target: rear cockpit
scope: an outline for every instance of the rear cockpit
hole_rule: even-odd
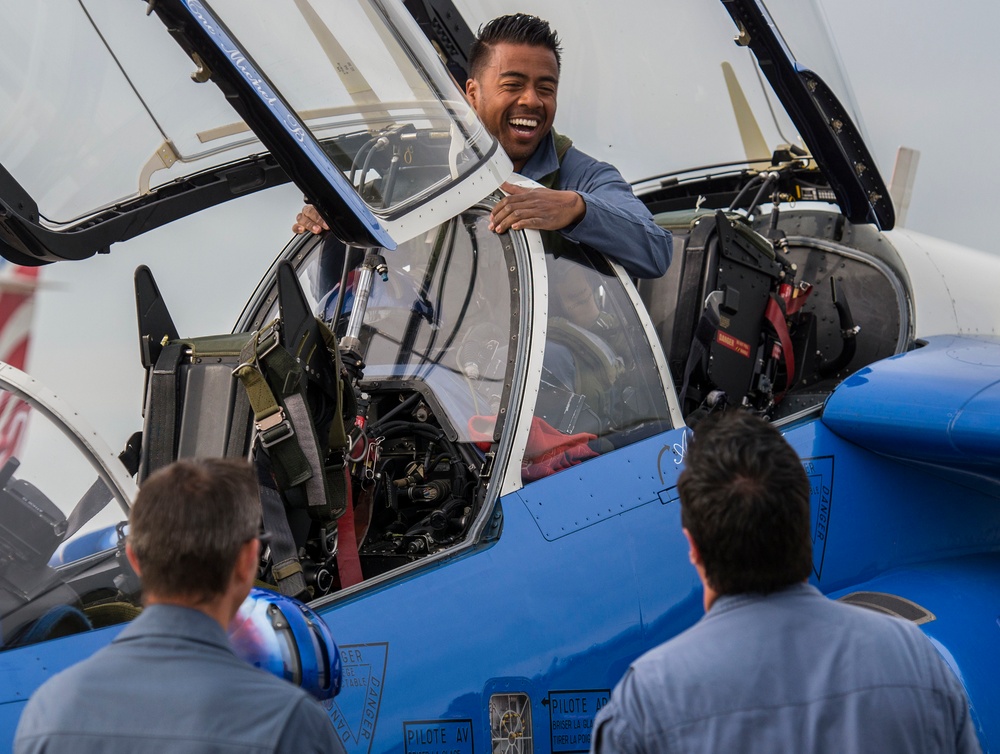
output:
[[[852,224],[844,216],[823,207],[785,206],[748,218],[742,213],[707,210],[658,212],[655,220],[674,233],[674,259],[665,277],[640,282],[638,287],[659,335],[686,417],[707,402],[747,406],[777,420],[821,405],[835,386],[851,373],[879,359],[907,350],[912,346],[912,303],[903,264],[887,239],[872,226]]]

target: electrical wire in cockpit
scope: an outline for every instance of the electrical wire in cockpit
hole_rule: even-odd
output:
[[[434,276],[437,271],[441,251],[446,241],[451,225],[447,223],[439,227],[417,291],[420,306],[414,302],[400,342],[400,346],[396,360],[398,364],[408,364],[416,342],[421,319],[426,317],[429,323],[433,323],[433,319],[438,315],[428,297],[428,293]],[[432,346],[435,334],[432,329],[431,337],[421,356],[421,364],[428,362],[427,354]]]
[[[769,171],[764,179],[762,184],[747,210],[747,218],[752,217],[755,211],[767,193],[777,181],[779,174],[777,171]]]
[[[778,170],[771,170],[765,173],[760,173],[752,177],[740,190],[729,206],[730,212],[740,209],[740,204],[750,190],[761,184],[753,199],[746,208],[746,214],[748,218],[752,217],[764,198],[776,183],[780,175]]]
[[[398,175],[400,156],[400,139],[415,138],[415,127],[411,124],[395,124],[384,129],[364,143],[354,156],[348,178],[351,185],[356,187],[363,197],[363,185],[376,153],[388,146],[392,146],[392,155],[389,162],[389,167],[382,183],[380,207],[385,208],[389,206]],[[358,164],[361,164],[360,176],[358,176]],[[360,183],[355,182],[356,177]]]
[[[740,190],[729,206],[729,211],[734,211],[739,208],[739,205],[743,198],[748,194],[751,189],[763,180],[763,174],[758,173],[751,178]]]
[[[773,90],[766,84],[765,79],[756,56],[752,52],[748,50],[748,54],[752,62],[752,66],[757,78],[766,104],[770,113],[772,121],[779,135],[788,145],[795,143],[785,135],[783,131],[771,100],[770,92]]]
[[[361,169],[361,180],[363,181],[369,167],[377,143],[383,136],[374,136],[367,141],[360,147],[352,160],[351,168],[348,176],[350,184],[358,187],[355,180],[358,170],[358,166],[364,154],[364,162]]]
[[[343,311],[350,272],[356,267],[360,260],[357,259],[358,252],[365,250],[349,245],[344,247],[343,261],[335,305],[332,317],[327,317],[330,327],[339,335],[338,328]],[[324,255],[328,251],[326,244],[339,243],[332,234],[329,234],[324,242]]]
[[[478,238],[475,228],[475,218],[462,215],[462,222],[470,236],[471,262],[471,268],[465,297],[443,346],[436,352],[432,358],[425,358],[424,362],[429,367],[420,375],[424,377],[432,366],[438,366],[460,331],[465,320],[472,297],[478,274],[479,252]],[[449,269],[456,245],[457,239],[452,235],[446,260],[445,269]],[[445,275],[439,277],[437,297],[440,317],[440,309],[444,294]],[[433,338],[437,337],[435,333],[425,352],[429,356],[432,352]]]

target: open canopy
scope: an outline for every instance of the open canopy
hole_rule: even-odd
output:
[[[148,19],[145,4],[84,0],[74,4],[11,4],[0,32],[0,203],[0,253],[22,264],[79,259],[204,207],[293,179],[345,242],[389,247],[414,237],[493,191],[510,174],[510,163],[463,98],[461,87],[468,42],[479,25],[507,7],[499,0],[407,0],[352,0],[327,5],[306,0],[157,0]],[[728,163],[765,163],[782,143],[802,146],[825,172],[841,210],[854,222],[874,222],[885,230],[893,225],[892,203],[858,129],[838,58],[815,0],[723,0],[719,3],[639,2],[627,14],[614,4],[568,5],[557,0],[534,0],[529,9],[549,19],[564,37],[565,50],[557,127],[637,180]]]
[[[293,178],[347,242],[391,246],[441,221],[428,207],[445,194],[462,209],[496,188],[510,172],[510,162],[485,131],[422,33],[400,4],[364,0],[314,5],[306,0],[279,2],[157,2],[155,10],[180,47],[155,18],[144,18],[143,5],[87,0],[73,5],[17,5],[5,28],[4,88],[0,92],[4,139],[0,148],[0,193],[6,205],[6,253],[24,263],[83,257],[181,216],[230,198]]]

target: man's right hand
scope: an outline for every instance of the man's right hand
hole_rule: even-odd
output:
[[[292,231],[297,234],[309,232],[316,234],[329,230],[329,227],[313,205],[306,204],[296,217],[296,221],[292,227]]]

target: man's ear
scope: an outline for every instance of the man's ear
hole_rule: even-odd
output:
[[[256,579],[259,559],[259,541],[255,538],[245,543],[241,548],[238,555],[234,570],[234,575],[239,582],[244,583],[252,583]]]
[[[702,560],[699,548],[698,547],[690,533],[685,527],[681,530],[688,542],[689,548],[689,559],[692,564],[697,567],[702,565]]]
[[[466,83],[465,92],[467,100],[474,110],[477,108],[478,100],[478,84],[474,78],[469,78]]]
[[[138,561],[130,543],[131,542],[126,541],[125,548],[126,557],[136,575],[141,577],[141,570]]]
[[[700,550],[689,531],[685,527],[682,530],[689,545],[689,558],[697,573],[703,588],[703,603],[707,613],[719,596],[712,584],[708,580]]]

